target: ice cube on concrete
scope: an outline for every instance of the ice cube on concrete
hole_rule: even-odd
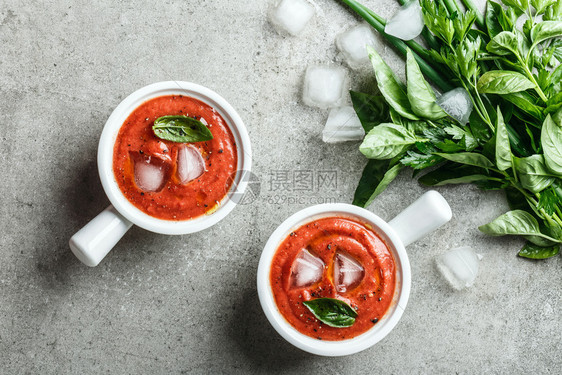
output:
[[[466,246],[453,249],[438,257],[436,260],[437,267],[440,272],[453,288],[459,290],[473,285],[478,273],[479,263],[481,256],[477,254],[469,247]]]
[[[464,88],[459,87],[445,93],[436,99],[436,103],[450,116],[461,124],[464,125],[468,123],[470,115],[473,109],[473,104],[470,96]]]
[[[339,106],[347,89],[347,71],[343,67],[335,65],[312,65],[308,67],[305,75],[303,93],[303,102],[307,105],[322,108],[330,108]]]
[[[334,273],[333,277],[337,292],[343,293],[352,290],[360,284],[364,276],[364,269],[359,262],[350,255],[342,252],[336,252],[334,263]]]
[[[140,189],[146,192],[156,192],[161,190],[164,186],[166,182],[166,178],[169,168],[169,164],[157,157],[140,155],[133,157],[135,182]]]
[[[336,38],[336,46],[342,54],[347,64],[353,69],[358,69],[369,64],[369,59],[366,47],[370,46],[377,49],[381,44],[376,37],[371,27],[367,24],[359,24],[338,35]]]
[[[327,143],[337,143],[349,141],[358,141],[363,139],[365,135],[365,132],[357,115],[353,107],[351,106],[342,106],[344,107],[333,108],[330,112],[322,134],[323,141]]]
[[[177,162],[177,171],[179,180],[182,184],[186,184],[202,175],[205,171],[205,162],[199,150],[192,145],[186,145],[184,144],[179,147]]]
[[[321,281],[325,265],[321,258],[311,253],[308,249],[303,249],[296,258],[291,268],[290,285],[294,288],[300,288],[309,286]]]
[[[410,40],[415,38],[421,34],[424,26],[424,21],[421,6],[417,0],[413,0],[401,7],[387,22],[384,30],[386,34],[391,35],[403,40]]]
[[[269,20],[276,29],[276,30],[282,34],[288,33],[289,34],[295,36],[302,32],[308,23],[314,15],[316,10],[314,5],[309,0],[279,0],[272,8],[269,14]]]

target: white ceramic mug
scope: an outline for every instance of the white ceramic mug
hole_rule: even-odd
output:
[[[112,204],[80,230],[70,239],[69,244],[72,251],[87,266],[96,266],[134,224],[153,232],[172,235],[188,234],[203,230],[217,223],[230,213],[236,204],[232,196],[242,197],[247,185],[252,161],[250,140],[245,126],[239,115],[227,101],[212,90],[193,83],[178,81],[170,81],[151,84],[132,93],[117,106],[105,124],[99,142],[97,160],[99,173],[103,188]],[[114,146],[119,130],[132,111],[148,100],[165,95],[183,95],[202,101],[216,110],[226,122],[235,139],[238,159],[237,172],[230,191],[225,197],[216,211],[193,219],[178,221],[163,220],[147,215],[129,202],[118,187],[113,170],[113,154]]]
[[[261,255],[257,275],[257,284],[259,300],[267,318],[276,331],[291,344],[303,350],[314,354],[326,356],[342,356],[356,353],[372,346],[386,336],[397,324],[407,304],[411,285],[411,270],[405,247],[441,226],[451,219],[452,213],[447,201],[437,191],[428,191],[388,223],[368,210],[355,206],[341,203],[316,205],[297,212],[282,223],[269,238]],[[373,229],[388,245],[396,263],[396,285],[394,297],[389,309],[373,328],[354,338],[341,341],[324,341],[307,336],[299,332],[284,319],[275,302],[270,282],[270,271],[272,260],[279,246],[291,232],[305,224],[324,217],[348,217],[370,225]]]

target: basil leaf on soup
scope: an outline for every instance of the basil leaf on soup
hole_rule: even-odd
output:
[[[206,141],[213,139],[213,136],[209,129],[200,121],[190,117],[181,115],[172,115],[168,116],[162,116],[155,120],[153,127],[154,134],[159,138],[173,142],[186,143],[190,143]]]
[[[349,327],[355,323],[355,318],[357,317],[357,313],[351,306],[344,302],[333,298],[320,298],[303,302],[303,303],[312,313],[316,318],[326,325],[337,328]]]

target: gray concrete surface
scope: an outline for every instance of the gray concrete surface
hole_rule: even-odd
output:
[[[175,1],[70,1],[3,0],[0,4],[0,173],[2,177],[0,215],[0,374],[275,373],[402,373],[560,373],[562,362],[562,257],[537,263],[515,257],[521,240],[484,237],[476,228],[507,209],[500,193],[483,193],[469,186],[438,189],[452,205],[454,219],[432,235],[408,247],[414,279],[410,301],[401,322],[380,344],[359,354],[342,358],[323,358],[307,354],[287,344],[269,325],[258,304],[255,281],[258,258],[267,239],[279,223],[295,211],[321,200],[349,202],[365,162],[354,143],[332,146],[321,143],[321,130],[328,113],[303,106],[300,99],[301,82],[306,64],[339,60],[333,42],[335,35],[359,21],[335,1],[317,0],[321,11],[301,37],[287,39],[276,34],[265,18],[269,2],[229,0]],[[133,228],[99,267],[90,269],[77,262],[66,244],[71,235],[108,205],[98,177],[95,160],[98,137],[111,111],[126,95],[147,84],[171,79],[197,82],[219,92],[243,115],[254,146],[254,170],[263,183],[260,198],[251,204],[237,207],[221,224],[199,234],[171,237]],[[474,288],[454,293],[435,270],[434,257],[455,245],[470,245],[485,256]],[[369,209],[389,220],[425,190],[405,172]],[[337,187],[317,186],[293,194],[278,187],[283,170],[291,176],[310,169],[315,176],[329,170],[337,172]],[[351,74],[354,89],[372,88],[372,75],[367,70]],[[387,17],[397,6],[392,0],[365,1]],[[402,72],[402,63],[389,49],[382,52],[396,70]]]

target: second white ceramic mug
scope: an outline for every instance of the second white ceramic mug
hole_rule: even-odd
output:
[[[397,324],[406,306],[409,296],[411,284],[411,273],[409,259],[404,247],[433,231],[450,220],[452,216],[451,210],[445,199],[437,191],[428,191],[388,223],[370,211],[356,206],[341,203],[316,205],[299,211],[287,219],[273,232],[265,246],[260,259],[257,275],[257,286],[260,303],[268,320],[277,332],[290,343],[303,350],[314,354],[326,356],[341,356],[356,353],[374,345],[388,334]],[[388,244],[396,263],[396,285],[394,297],[389,310],[372,329],[354,338],[341,341],[322,341],[302,334],[287,322],[278,309],[274,299],[269,277],[272,260],[279,245],[290,233],[305,224],[324,217],[348,217],[370,225],[379,236]]]

